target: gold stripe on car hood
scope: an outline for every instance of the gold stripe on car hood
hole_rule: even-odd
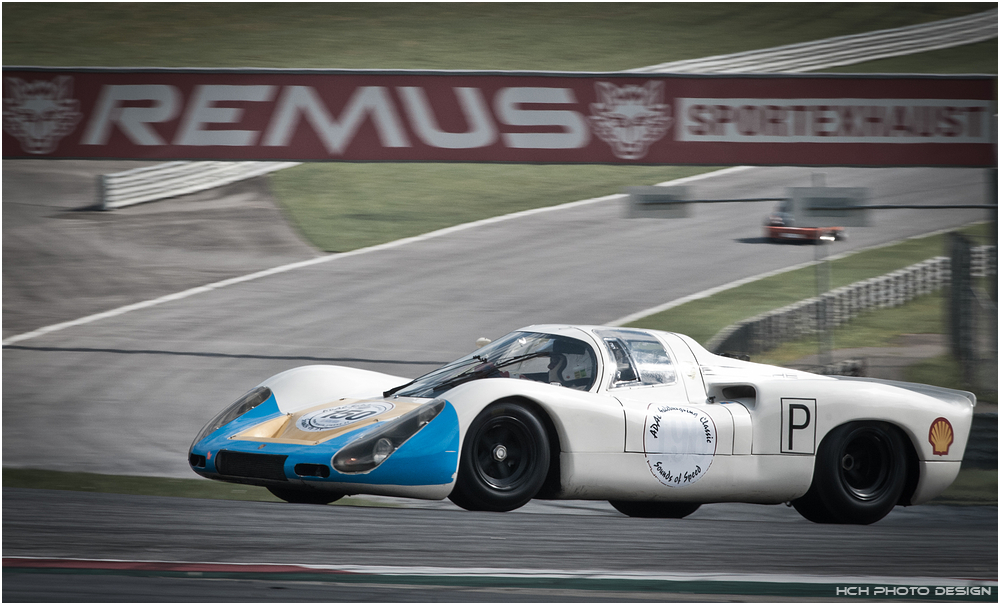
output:
[[[256,425],[233,436],[229,439],[263,442],[303,445],[317,445],[346,433],[395,418],[418,407],[419,403],[396,400],[389,401],[382,399],[353,399],[345,398],[332,402],[318,405],[271,419]]]

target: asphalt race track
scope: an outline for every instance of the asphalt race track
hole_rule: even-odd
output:
[[[4,600],[78,600],[82,598],[159,600],[486,601],[584,601],[721,599],[720,591],[753,596],[755,577],[768,576],[784,582],[802,582],[805,575],[830,577],[813,592],[792,586],[786,595],[765,592],[759,599],[834,600],[836,585],[860,584],[859,577],[892,578],[904,585],[996,577],[996,507],[922,507],[899,509],[874,526],[824,526],[810,523],[785,506],[707,505],[685,520],[630,519],[619,514],[605,504],[566,508],[536,502],[512,513],[477,513],[429,508],[384,508],[217,501],[4,489],[4,557],[98,559],[152,562],[139,570],[95,573],[101,564],[69,574],[50,571],[44,575],[6,567],[4,577]],[[222,574],[208,572],[166,573],[166,562],[329,566],[359,575],[355,577],[250,572]],[[647,578],[667,573],[700,581],[685,594],[671,594],[670,583],[594,581],[589,570]],[[456,578],[438,570],[428,577],[396,576],[384,566],[478,571],[487,579]],[[512,573],[539,574],[543,572],[580,574],[575,585],[510,579]]]
[[[9,467],[193,478],[185,459],[190,439],[215,412],[269,375],[309,362],[341,364],[413,377],[471,350],[478,336],[494,337],[530,323],[606,323],[650,307],[740,279],[813,260],[814,247],[769,245],[761,237],[761,221],[772,203],[711,204],[684,220],[625,219],[623,201],[615,199],[490,223],[397,246],[335,257],[305,267],[206,291],[13,343],[3,348],[3,463]],[[791,508],[709,505],[685,521],[628,520],[602,503],[535,504],[505,515],[471,514],[443,502],[402,509],[323,507],[4,490],[4,556],[169,561],[617,570],[996,579],[997,508],[916,507],[867,528],[824,527],[805,522]],[[282,223],[261,181],[216,193],[126,209],[103,218],[77,209],[91,202],[72,187],[50,187],[44,197],[36,191],[64,177],[59,162],[4,162],[4,338],[196,286],[317,256]],[[952,169],[823,169],[827,186],[871,187],[873,204],[982,203],[985,171]],[[869,228],[852,229],[849,241],[831,245],[834,254],[983,219],[983,211],[895,210],[879,212]],[[560,591],[531,593],[439,591],[345,593],[344,599],[296,585],[269,595],[239,591],[262,585],[233,580],[235,600],[293,600],[295,593],[315,600],[589,600]],[[809,186],[814,170],[802,168],[752,168],[690,183],[698,196],[712,199],[781,196],[786,186]],[[201,582],[116,576],[120,600],[131,600],[163,582],[181,592],[150,591],[148,600],[224,600]],[[4,573],[4,599],[62,600],[58,592],[39,593],[30,573]],[[72,222],[74,238],[65,241],[46,232]],[[99,244],[113,247],[122,269],[118,274]],[[629,599],[614,591],[593,593],[597,601]],[[26,224],[36,230],[33,238],[9,241]],[[97,584],[94,600],[108,600],[111,584]],[[17,272],[22,253],[36,270]],[[90,580],[71,575],[82,596]],[[261,244],[240,235],[250,225]],[[59,582],[46,574],[46,589],[58,590]],[[195,247],[188,229],[203,230]],[[75,260],[68,273],[60,260]]]

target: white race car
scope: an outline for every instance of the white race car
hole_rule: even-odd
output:
[[[880,520],[896,506],[923,503],[945,490],[958,475],[977,398],[971,393],[918,384],[823,376],[713,355],[687,336],[659,331],[589,326],[539,325],[513,332],[458,360],[414,380],[341,366],[307,366],[287,371],[266,380],[213,419],[194,440],[188,458],[194,472],[213,479],[264,486],[290,502],[327,503],[347,494],[378,494],[429,499],[448,499],[469,510],[509,511],[535,498],[607,500],[626,516],[683,518],[705,503],[740,502],[768,504],[790,502],[805,517],[815,522],[868,524]]]

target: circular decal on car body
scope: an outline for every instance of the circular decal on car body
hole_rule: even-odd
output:
[[[325,431],[340,428],[386,412],[394,408],[393,404],[386,402],[361,402],[334,407],[308,413],[299,418],[296,425],[301,431],[316,432]]]
[[[704,476],[711,464],[716,451],[717,436],[714,421],[703,411],[690,407],[653,404],[648,410],[644,435],[644,447],[647,461],[654,476],[663,484],[669,487],[683,487],[693,484]]]

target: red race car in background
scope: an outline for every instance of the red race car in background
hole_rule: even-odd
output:
[[[764,227],[765,237],[773,242],[792,241],[818,243],[822,241],[845,240],[847,235],[843,227],[813,227],[801,225],[797,225],[791,210],[791,201],[784,201],[764,220]]]

